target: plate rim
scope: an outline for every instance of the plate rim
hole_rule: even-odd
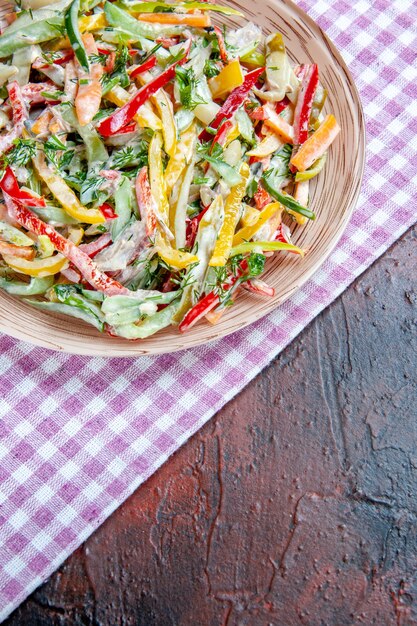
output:
[[[357,118],[358,144],[358,154],[360,158],[360,163],[354,179],[356,186],[349,205],[343,215],[340,227],[328,247],[323,254],[297,281],[296,285],[282,297],[276,300],[271,299],[271,305],[256,319],[255,314],[249,315],[240,320],[240,325],[238,329],[234,328],[221,330],[221,325],[217,326],[218,330],[213,337],[194,340],[192,345],[176,345],[165,350],[163,345],[149,349],[141,346],[141,340],[125,340],[131,349],[127,350],[115,344],[113,350],[111,344],[99,346],[96,350],[82,348],[83,344],[79,343],[62,346],[54,341],[30,335],[12,326],[6,326],[0,318],[0,331],[6,335],[38,347],[44,348],[52,351],[81,356],[116,358],[135,358],[139,356],[158,356],[210,345],[215,341],[231,335],[245,328],[274,311],[302,288],[326,261],[335,249],[346,230],[358,202],[362,187],[366,163],[366,119],[360,95],[354,79],[341,53],[330,37],[312,17],[292,0],[275,0],[275,2],[286,6],[297,14],[310,29],[318,31],[322,41],[327,46],[332,58],[343,72],[353,98],[354,107]],[[177,331],[179,339],[184,336]],[[0,298],[4,295],[9,296],[0,291]],[[58,317],[66,319],[63,315]]]

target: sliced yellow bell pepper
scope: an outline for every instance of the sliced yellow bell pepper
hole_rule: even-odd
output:
[[[62,254],[58,253],[58,254],[44,258],[40,258],[30,261],[12,256],[8,255],[3,255],[5,262],[13,269],[17,272],[34,277],[40,277],[40,278],[56,274],[65,269],[69,264],[68,260]],[[71,229],[68,239],[77,245],[78,245],[82,239],[84,231],[81,227],[75,227]]]
[[[244,205],[244,209],[241,218],[240,222],[243,227],[251,226],[257,222],[259,215],[259,210],[249,205]]]
[[[93,14],[89,16],[80,17],[78,21],[79,29],[81,33],[94,31],[103,29],[108,25],[104,11],[101,13]]]
[[[91,224],[99,224],[105,222],[105,218],[99,209],[88,209],[82,205],[75,194],[61,177],[50,169],[46,162],[43,154],[40,154],[32,160],[36,171],[43,180],[54,196],[58,200],[69,215],[81,222]]]
[[[165,151],[170,157],[174,157],[175,155],[177,143],[177,129],[174,116],[174,112],[172,102],[167,93],[161,88],[151,99],[155,106],[159,114],[162,124],[162,131],[164,139],[164,145]]]
[[[162,159],[162,136],[160,132],[155,132],[149,146],[148,160],[149,162],[149,177],[152,195],[157,203],[161,217],[165,224],[167,224],[169,219],[169,205],[167,197],[166,186],[164,178],[164,175]]]
[[[225,148],[233,141],[238,138],[240,134],[239,129],[237,125],[234,125],[227,134],[225,142],[224,147]]]
[[[101,13],[93,14],[89,16],[84,16],[78,19],[78,24],[80,33],[93,32],[105,28],[108,24],[104,12]],[[52,51],[57,51],[63,49],[70,48],[71,44],[68,37],[62,37],[56,41],[48,48]]]
[[[270,218],[274,216],[277,212],[282,210],[280,203],[274,202],[267,205],[262,211],[258,212],[258,217],[257,221],[253,224],[245,227],[241,229],[234,235],[233,240],[233,247],[245,241],[249,241]]]
[[[162,124],[162,131],[164,139],[164,144],[165,152],[171,157],[175,156],[177,141],[177,131],[173,107],[171,99],[165,91],[161,87],[151,98],[151,99],[159,114]],[[144,72],[138,76],[139,82],[143,85],[153,80],[154,78],[150,72]]]
[[[141,106],[138,112],[134,117],[135,120],[141,128],[150,128],[154,130],[162,130],[162,122],[154,112],[152,105],[148,100],[144,105]],[[124,89],[119,86],[115,86],[104,95],[103,97],[120,107],[130,100],[132,96]]]
[[[272,154],[277,150],[284,145],[284,142],[275,134],[271,132],[268,132],[264,139],[254,148],[250,150],[246,155],[260,158],[264,158]]]
[[[218,75],[208,80],[208,84],[214,100],[226,95],[234,89],[242,84],[244,80],[244,76],[242,70],[239,60],[235,59],[225,66]]]
[[[240,168],[239,173],[243,179],[232,189],[225,202],[225,210],[224,221],[218,237],[212,257],[209,263],[210,266],[220,266],[225,265],[229,256],[237,223],[239,216],[242,201],[246,191],[246,187],[250,172],[248,165],[244,162]]]
[[[199,261],[198,256],[172,248],[161,235],[159,232],[155,239],[155,249],[162,260],[169,265],[177,269],[183,269],[187,267],[191,264]]]
[[[196,130],[196,125],[192,124],[187,130],[183,132],[177,145],[175,153],[170,159],[166,168],[164,178],[168,194],[179,179],[183,171],[191,160],[195,145],[197,135]]]

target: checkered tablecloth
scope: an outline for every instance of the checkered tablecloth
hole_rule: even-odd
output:
[[[0,620],[4,618],[125,500],[171,454],[260,371],[287,344],[415,221],[417,190],[417,0],[308,0],[299,3],[327,32],[340,49],[357,82],[367,118],[368,154],[364,186],[358,207],[340,244],[318,273],[293,298],[257,324],[206,347],[158,358],[113,359],[67,356],[36,348],[2,335],[0,341]]]

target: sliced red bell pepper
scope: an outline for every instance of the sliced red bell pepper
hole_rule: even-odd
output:
[[[228,63],[228,55],[226,46],[223,34],[221,30],[218,26],[214,26],[214,30],[218,41],[220,56],[222,60],[224,63]]]
[[[220,299],[218,295],[213,291],[204,297],[195,305],[188,311],[181,322],[179,326],[179,331],[184,332],[188,330],[193,326],[209,312],[216,306],[220,303]]]
[[[29,231],[38,235],[47,235],[57,251],[62,253],[81,273],[85,280],[89,283],[97,290],[109,296],[118,295],[132,295],[129,290],[100,270],[87,254],[78,248],[75,244],[58,233],[51,225],[47,224],[41,220],[31,211],[19,203],[9,200],[8,204],[11,208],[11,217]]]
[[[294,113],[294,118],[293,125],[294,135],[292,156],[295,156],[299,148],[308,138],[308,131],[311,112],[315,94],[319,81],[318,67],[315,63],[311,65],[303,65],[303,69],[300,73],[301,84]],[[297,169],[290,163],[290,171],[294,173]]]
[[[253,293],[270,297],[273,297],[275,294],[275,289],[266,284],[265,282],[259,279],[254,278],[254,279],[246,281],[242,284],[243,288]]]
[[[202,218],[207,211],[210,206],[206,206],[198,215],[187,222],[186,235],[186,247],[191,249],[194,245],[195,240],[198,230],[198,226]]]
[[[179,331],[184,332],[188,330],[198,322],[203,317],[219,304],[220,304],[220,297],[214,290],[205,296],[188,311],[179,325]],[[246,259],[243,259],[239,265],[234,275],[230,276],[228,280],[222,285],[222,291],[227,291],[231,289],[240,278],[244,275],[248,268],[248,264]]]
[[[270,195],[260,184],[257,190],[254,195],[254,199],[256,206],[257,210],[262,210],[262,209],[273,201]]]
[[[289,99],[285,96],[281,101],[276,104],[275,110],[278,115],[288,107],[290,103]]]
[[[0,182],[0,186],[1,190],[15,200],[20,202],[28,206],[37,207],[45,207],[46,203],[44,197],[37,197],[26,191],[20,189],[16,177],[9,165],[5,170],[4,174]]]
[[[87,244],[82,244],[78,246],[78,249],[81,250],[91,258],[92,258],[111,243],[112,239],[111,233],[107,232],[102,235],[93,241]]]
[[[179,40],[178,37],[159,37],[155,40],[157,44],[161,44],[163,48],[169,48],[173,46],[177,45]]]
[[[318,67],[315,63],[307,67],[307,69],[302,79],[299,93],[294,113],[294,119],[293,123],[294,133],[294,145],[297,146],[302,144],[308,139],[308,126],[315,93],[318,85],[319,79]]]
[[[219,128],[215,136],[214,137],[210,151],[211,154],[216,144],[223,146],[226,140],[228,133],[233,126],[233,124],[230,120],[226,120]]]
[[[106,220],[110,219],[114,219],[118,217],[113,208],[110,204],[106,203],[103,203],[99,208],[99,209],[103,215],[106,219]]]
[[[125,126],[115,133],[114,136],[116,136],[131,133],[136,131],[137,127],[135,121],[134,123],[130,123]]]
[[[53,64],[59,65],[63,65],[65,64],[74,57],[74,53],[72,49],[64,52],[60,57],[53,60]]]
[[[184,56],[179,60],[174,63],[158,76],[150,82],[139,89],[133,97],[123,106],[114,113],[100,123],[97,128],[101,135],[107,137],[115,134],[133,119],[139,108],[154,94],[160,89],[164,87],[167,83],[175,77],[176,66],[181,65],[187,61],[192,41],[188,41],[184,51]]]
[[[216,116],[210,124],[210,128],[217,131],[222,122],[231,118],[233,115],[244,102],[251,89],[252,89],[260,75],[266,70],[262,67],[254,70],[245,75],[244,81],[241,85],[233,90],[226,100]],[[206,128],[200,133],[199,137],[200,141],[209,141],[212,137]]]
[[[130,74],[130,78],[134,78],[142,73],[151,69],[155,67],[157,63],[157,59],[155,55],[153,55],[146,61],[141,65],[134,69]]]
[[[9,101],[12,107],[13,127],[11,131],[5,134],[0,137],[0,154],[4,153],[12,147],[14,140],[20,137],[24,127],[24,123],[28,118],[28,112],[24,100],[21,89],[16,80],[7,85],[7,88],[9,97]]]

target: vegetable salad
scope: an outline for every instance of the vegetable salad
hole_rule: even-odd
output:
[[[340,129],[333,115],[321,113],[327,96],[315,64],[290,65],[281,33],[265,36],[252,22],[230,31],[211,24],[212,14],[241,15],[229,7],[192,0],[169,2],[122,0],[118,4],[105,0],[61,0],[53,5],[44,0],[22,0],[22,5],[8,16],[0,37],[0,186],[4,200],[0,207],[0,288],[43,310],[77,317],[114,336],[140,340],[174,323],[183,333],[203,318],[215,324],[242,289],[262,297],[274,297],[274,290],[262,280],[267,255],[289,253],[303,256],[304,251],[291,243],[289,223],[302,225],[316,217],[309,203],[309,183],[325,166],[328,148]]]

